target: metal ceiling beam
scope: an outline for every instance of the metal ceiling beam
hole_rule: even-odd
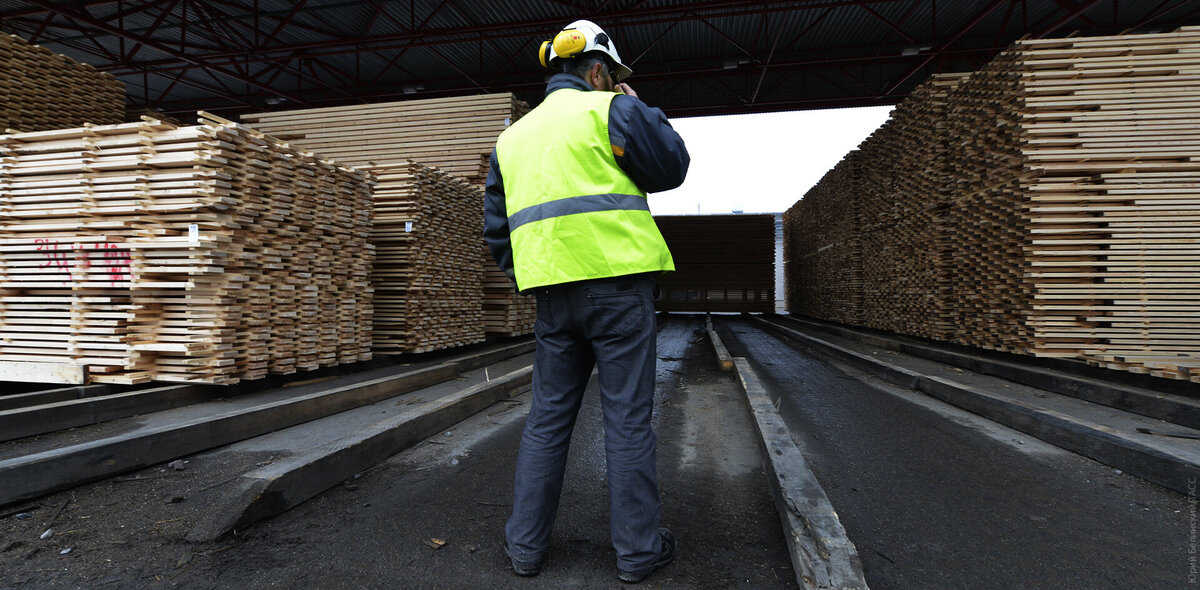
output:
[[[74,11],[68,11],[45,0],[30,0],[31,4],[55,11],[66,18],[89,25],[109,33],[146,46],[160,52],[183,60],[211,72],[216,72],[228,77],[254,86],[302,104],[309,104],[305,101],[289,95],[276,89],[262,85],[252,79],[235,72],[231,72],[223,68],[205,64],[187,54],[165,46],[153,40],[130,33],[94,18],[89,14],[81,14]]]
[[[989,15],[1005,3],[1013,0],[994,0],[991,4],[982,9],[978,14],[920,62],[880,93],[884,96],[889,96],[905,83],[910,78],[917,73],[956,42],[960,38],[973,29]]]
[[[730,36],[710,22],[705,18],[698,19],[698,21],[711,29],[731,44],[735,48],[747,56],[751,57],[755,57],[751,51],[743,47],[735,40]]]
[[[371,86],[346,89],[357,98],[375,101],[403,98],[453,96],[476,93],[482,88],[491,92],[510,92],[540,94],[545,85],[540,77],[528,77],[519,72],[478,86],[472,83],[461,85],[462,77],[427,80],[428,90],[412,94],[397,85],[386,88]],[[739,79],[747,96],[741,98],[746,106],[752,89],[744,80],[761,75],[764,65],[752,65],[735,71],[716,66],[706,67],[701,64],[678,64],[682,69],[665,72],[651,72],[639,74],[637,84],[642,95],[659,103],[659,97],[643,92],[646,87],[674,84],[691,79],[720,82],[723,88],[722,92],[733,96],[738,94],[738,89],[723,83],[728,79]],[[819,59],[799,60],[773,63],[769,67],[772,80],[815,69],[836,69],[849,66],[867,67],[900,66],[914,57],[892,54],[884,56],[869,56],[829,60]],[[1005,48],[1001,46],[982,47],[948,50],[945,55],[959,58],[970,54],[990,55]],[[329,96],[306,96],[311,103],[318,106],[345,104],[345,98]],[[178,102],[161,106],[168,113],[194,111],[193,102]],[[237,106],[221,107],[207,104],[205,109],[217,112],[224,110],[244,110]],[[680,107],[667,106],[663,109],[674,117]],[[878,100],[897,101],[904,97],[892,95]],[[767,96],[766,99],[770,105],[779,100]],[[878,92],[870,92],[870,96],[883,97]],[[768,86],[773,88],[778,84],[772,81]],[[261,105],[255,110],[263,110]]]
[[[772,64],[778,44],[784,30],[783,26],[779,28],[772,43],[770,51],[764,63],[757,83],[749,101],[752,105],[756,102],[764,80],[766,76],[768,69]]]
[[[1069,12],[1081,7],[1081,6],[1087,2],[1081,2],[1077,4],[1071,0],[1054,0],[1055,3],[1065,10]],[[1093,27],[1100,27],[1097,23],[1089,18],[1081,11],[1077,16],[1079,19]],[[1114,6],[1117,4],[1115,1]]]
[[[281,20],[275,28],[265,39],[261,41],[256,49],[270,46],[271,42],[279,35],[304,7],[308,0],[297,0],[289,13]]]
[[[56,15],[54,13],[50,13],[34,31],[27,40],[30,43],[36,43],[41,34],[42,34],[54,19]]]
[[[648,52],[654,47],[672,30],[678,25],[678,21],[670,25],[657,36],[649,45],[644,48],[640,54],[628,62],[630,66],[634,65]]]
[[[1183,6],[1191,4],[1192,0],[1179,0],[1173,5],[1168,7],[1172,0],[1164,0],[1152,10],[1139,23],[1125,30],[1127,31],[1136,30],[1149,24],[1155,20]]]
[[[39,8],[30,8],[2,14],[0,14],[0,19],[19,18],[42,15],[57,12],[57,9],[53,8],[37,7]],[[115,4],[120,0],[75,0],[71,4],[80,9],[85,9],[96,6]]]
[[[447,43],[465,43],[533,35],[563,25],[561,16],[532,20],[521,20],[462,27],[425,28],[382,35],[313,41],[308,42],[194,55],[195,59],[216,63],[266,56],[275,53],[325,50],[313,56],[336,55],[361,51],[365,48],[375,52],[404,48],[416,43],[425,46]],[[745,1],[712,0],[687,4],[683,7],[671,6],[636,10],[628,9],[592,15],[593,20],[609,20],[625,27],[665,24],[681,21],[695,21],[708,16],[733,17],[855,6],[861,6],[865,0],[830,0],[822,2],[778,2],[749,4]],[[167,69],[182,66],[178,59],[143,62],[131,65],[143,68]],[[907,0],[871,0],[874,4],[911,1]],[[432,13],[423,25],[433,17]]]
[[[161,46],[151,36],[164,21],[167,16],[172,15],[175,7],[179,4],[179,0],[175,0],[168,5],[151,26],[145,29],[146,33],[138,36],[141,40],[131,49],[123,61],[127,61],[143,47],[147,45],[147,41],[153,41],[153,49],[161,52]],[[322,80],[315,72],[310,75],[306,73],[299,67],[292,70],[298,80],[307,80],[312,82],[316,85],[346,96],[351,96],[340,88],[333,86]],[[255,77],[251,77],[245,72],[244,63],[231,63],[230,65],[237,69],[235,78],[244,83],[253,85]],[[203,26],[214,34],[214,39],[220,37],[212,27],[211,18],[197,19],[197,23]],[[178,79],[162,72],[147,72],[143,70],[139,70],[142,74],[149,73],[164,75],[172,79],[171,87],[178,83]],[[212,69],[229,76],[228,72],[223,72],[217,68],[211,68],[211,63],[208,67],[199,69],[206,72]],[[185,72],[196,68],[197,64],[193,62],[182,68]],[[198,9],[202,6],[208,8],[208,4],[192,0],[193,5]],[[215,79],[226,91],[232,93],[231,89],[218,79]],[[284,92],[274,91],[281,96],[287,96]],[[122,35],[122,39],[131,38],[131,35]],[[118,59],[114,56],[107,55],[111,59]],[[60,13],[51,13],[52,17]],[[104,48],[97,43],[100,50]],[[94,55],[100,55],[93,52],[88,52]],[[121,29],[122,34],[127,32]],[[153,1],[147,4],[154,4]],[[205,87],[198,87],[209,90]]]
[[[859,6],[864,10],[875,17],[875,18],[900,35],[906,40],[911,43],[917,42],[915,38],[914,38],[898,26],[876,11],[871,8],[868,4],[864,3]]]
[[[163,10],[147,30],[145,34],[146,38],[152,38],[154,33],[165,19],[168,16],[172,13],[180,0],[172,0]],[[145,44],[140,42],[134,45],[127,53],[121,56],[121,62],[130,62],[137,53]]]
[[[187,85],[221,97],[226,109],[260,108],[264,96],[283,96],[295,104],[331,105],[360,100],[516,90],[534,100],[542,86],[540,74],[517,60],[529,46],[570,18],[590,18],[623,32],[636,29],[643,43],[629,50],[639,65],[639,89],[649,98],[668,89],[699,92],[697,109],[772,110],[784,104],[833,104],[839,99],[822,96],[825,91],[846,95],[843,105],[899,101],[921,71],[976,68],[1022,32],[1044,36],[1074,23],[1085,30],[1112,32],[1140,17],[1144,22],[1184,24],[1198,18],[1194,0],[1107,0],[1114,10],[1111,18],[1092,13],[1102,0],[997,0],[978,11],[967,27],[956,24],[953,35],[937,34],[939,21],[970,18],[967,6],[952,0],[816,0],[805,1],[709,0],[689,3],[584,1],[559,1],[572,16],[528,18],[518,9],[509,10],[503,23],[480,22],[484,14],[467,11],[469,3],[425,2],[420,14],[407,14],[415,3],[398,0],[325,0],[271,3],[280,9],[258,12],[259,0],[37,0],[7,5],[38,7],[0,13],[0,26],[26,34],[41,30],[42,43],[97,58],[86,60],[120,76],[154,75],[144,102],[192,92],[179,90]],[[681,25],[710,28],[732,45],[720,54],[752,62],[730,70],[723,69],[720,56],[663,63],[645,58]],[[812,48],[810,31],[827,32],[834,23],[852,27],[847,18],[879,20],[873,35],[857,35],[853,46]],[[437,48],[434,67],[414,72],[410,61],[414,48]],[[380,59],[363,59],[363,72],[332,56],[366,53]],[[815,94],[797,81],[814,70],[832,86],[817,81]],[[682,114],[685,97],[663,94],[669,113]],[[900,56],[902,43],[936,46],[936,50]],[[169,103],[187,113],[208,98]],[[404,86],[419,82],[428,87],[416,95],[404,93]],[[177,5],[165,11],[160,7],[183,1],[191,8],[182,19]],[[356,27],[330,16],[342,12],[355,16]],[[768,31],[785,13],[793,25]],[[1004,26],[996,28],[1001,18],[987,18],[1005,5]],[[915,14],[928,14],[928,26],[908,20]],[[687,79],[705,77],[708,89]],[[471,59],[449,53],[463,50]],[[465,26],[445,25],[453,19]]]
[[[1075,8],[1069,11],[1063,16],[1034,36],[1034,38],[1043,38],[1057,30],[1064,25],[1075,19],[1098,4],[1102,0],[1087,0]]]

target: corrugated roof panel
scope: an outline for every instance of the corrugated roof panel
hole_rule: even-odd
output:
[[[1200,21],[1198,10],[1156,10],[1160,3],[1141,0],[1102,0],[1094,5],[1058,0],[783,0],[768,2],[659,0],[591,2],[517,0],[503,3],[454,0],[223,0],[178,3],[158,24],[165,2],[124,3],[88,1],[54,4],[59,14],[45,27],[48,9],[17,0],[0,4],[0,29],[25,36],[38,34],[40,44],[121,76],[130,86],[130,101],[183,112],[200,108],[235,111],[286,95],[315,105],[378,99],[416,90],[416,97],[461,93],[514,91],[532,102],[540,99],[545,71],[536,63],[536,47],[573,19],[588,17],[606,28],[634,70],[637,89],[673,114],[690,114],[896,102],[928,73],[975,69],[1018,37],[1058,27],[1055,33],[1111,34],[1140,24],[1162,30]],[[1063,18],[1082,4],[1090,7],[1079,17]],[[139,41],[147,41],[130,60],[126,58]],[[936,50],[949,42],[949,51],[935,55]]]

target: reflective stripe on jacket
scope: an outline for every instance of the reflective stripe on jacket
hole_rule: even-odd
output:
[[[495,151],[502,174],[516,283],[520,290],[575,281],[675,269],[671,255],[650,213],[645,194],[617,164],[609,138],[608,120],[613,93],[564,88],[551,93],[544,102],[501,134]]]

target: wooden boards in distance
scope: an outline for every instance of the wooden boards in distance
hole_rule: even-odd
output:
[[[661,274],[657,279],[661,295],[655,306],[661,311],[754,312],[771,313],[775,307],[775,228],[774,215],[707,215],[657,216],[655,220],[672,254],[676,271]]]
[[[82,126],[86,123],[102,125],[124,122],[125,110],[124,84],[113,76],[39,46],[31,44],[14,35],[0,34],[0,130],[38,131]]]
[[[196,126],[181,127],[148,118],[136,123],[0,135],[0,361],[68,364],[86,367],[93,382],[133,383],[154,380],[225,384],[371,358],[371,291],[368,277],[374,255],[371,242],[371,177],[365,172],[332,164],[235,123],[209,119]]]
[[[897,107],[891,118],[784,215],[789,311],[836,321],[1000,351],[1079,360],[1110,368],[1200,382],[1200,187],[1200,106],[1191,90],[1200,80],[1200,27],[1186,27],[1172,33],[1019,41],[976,73],[933,77]]]
[[[371,280],[375,292],[374,309],[374,347],[378,352],[419,353],[484,341],[482,271],[478,244],[483,228],[483,201],[478,189],[462,179],[416,163],[404,165],[373,169],[378,181],[374,198],[375,219],[370,238],[376,247],[376,258]]]
[[[482,193],[489,165],[489,157],[501,132],[526,112],[529,107],[509,93],[492,94],[262,113],[244,115],[242,119],[259,129],[341,162],[376,170],[404,168],[412,161],[464,179]],[[461,240],[471,242],[478,253],[479,268],[483,269],[483,325],[487,333],[496,336],[515,336],[532,332],[535,312],[534,298],[517,296],[511,281],[498,269],[483,245],[481,232],[461,235]]]

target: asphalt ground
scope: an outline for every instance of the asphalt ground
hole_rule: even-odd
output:
[[[163,466],[40,499],[32,519],[18,521],[14,515],[0,516],[0,588],[303,588],[307,589],[400,588],[617,588],[615,557],[609,543],[602,428],[595,384],[587,392],[575,433],[560,510],[544,572],[533,579],[513,575],[502,552],[503,526],[509,512],[515,455],[528,405],[528,394],[494,406],[281,515],[209,544],[183,541],[170,512],[174,507],[203,511],[199,498],[178,504],[147,486],[170,478]],[[700,317],[670,317],[660,324],[655,426],[659,436],[659,470],[664,509],[662,523],[675,533],[680,545],[677,562],[655,573],[642,588],[785,588],[796,587],[779,519],[767,488],[747,407],[731,375],[717,371]],[[37,535],[46,521],[54,521],[56,536],[40,540]]]
[[[749,357],[769,393],[780,398],[780,411],[857,547],[871,589],[1007,589],[1011,588],[1148,589],[1196,588],[1189,571],[1196,519],[1194,499],[1139,479],[960,410],[912,390],[897,388],[851,368],[820,361],[740,318],[721,317],[714,322],[732,355]]]

